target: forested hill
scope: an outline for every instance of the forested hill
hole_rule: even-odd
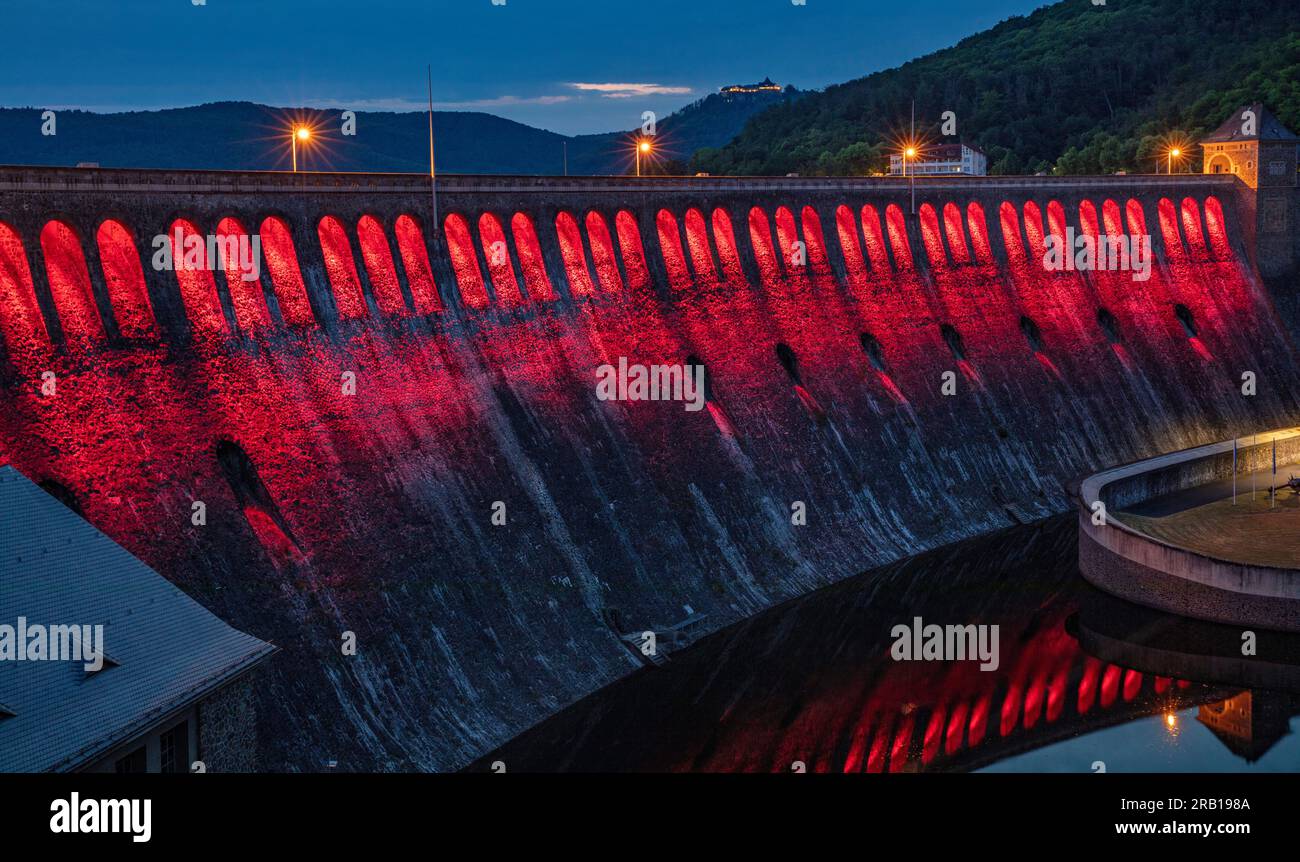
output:
[[[918,135],[935,144],[960,138],[981,147],[989,156],[990,173],[1110,173],[1121,170],[1150,172],[1170,140],[1180,135],[1193,141],[1217,127],[1239,106],[1262,101],[1289,127],[1300,132],[1300,7],[1295,0],[1114,0],[1099,6],[1088,0],[1066,0],[1023,17],[1015,17],[946,49],[903,65],[812,94],[761,113],[727,147],[697,151],[691,169],[715,174],[806,175],[859,175],[885,169],[889,153],[908,127],[911,105],[915,99]],[[958,136],[943,138],[939,119],[949,109],[956,114]]]

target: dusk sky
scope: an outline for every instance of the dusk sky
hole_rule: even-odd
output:
[[[0,12],[11,35],[0,58],[0,106],[123,110],[181,106],[221,100],[361,110],[422,110],[426,104],[425,66],[432,63],[435,107],[447,110],[482,110],[566,134],[612,131],[637,126],[644,109],[664,115],[727,84],[770,78],[802,88],[818,88],[889,67],[950,44],[1008,17],[1046,5],[1042,0],[916,0],[899,4],[863,0],[808,0],[801,7],[788,0],[504,0],[313,0],[193,0],[0,0]]]

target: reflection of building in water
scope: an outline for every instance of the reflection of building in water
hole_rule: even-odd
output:
[[[1246,691],[1219,703],[1203,705],[1198,710],[1198,720],[1207,727],[1232,751],[1250,762],[1256,761],[1282,737],[1289,732],[1290,700],[1286,695],[1263,692]]]

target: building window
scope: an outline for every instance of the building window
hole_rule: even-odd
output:
[[[171,729],[162,734],[160,738],[160,772],[165,773],[178,773],[188,771],[188,727],[187,722],[182,722]]]
[[[147,769],[146,748],[142,746],[117,760],[114,766],[115,772],[120,774],[129,773],[145,773]]]

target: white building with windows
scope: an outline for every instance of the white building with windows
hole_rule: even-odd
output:
[[[891,155],[889,175],[894,176],[914,175],[919,176],[954,175],[983,176],[987,175],[987,157],[980,149],[963,144],[944,144],[923,149],[914,160],[905,166],[902,154]]]

